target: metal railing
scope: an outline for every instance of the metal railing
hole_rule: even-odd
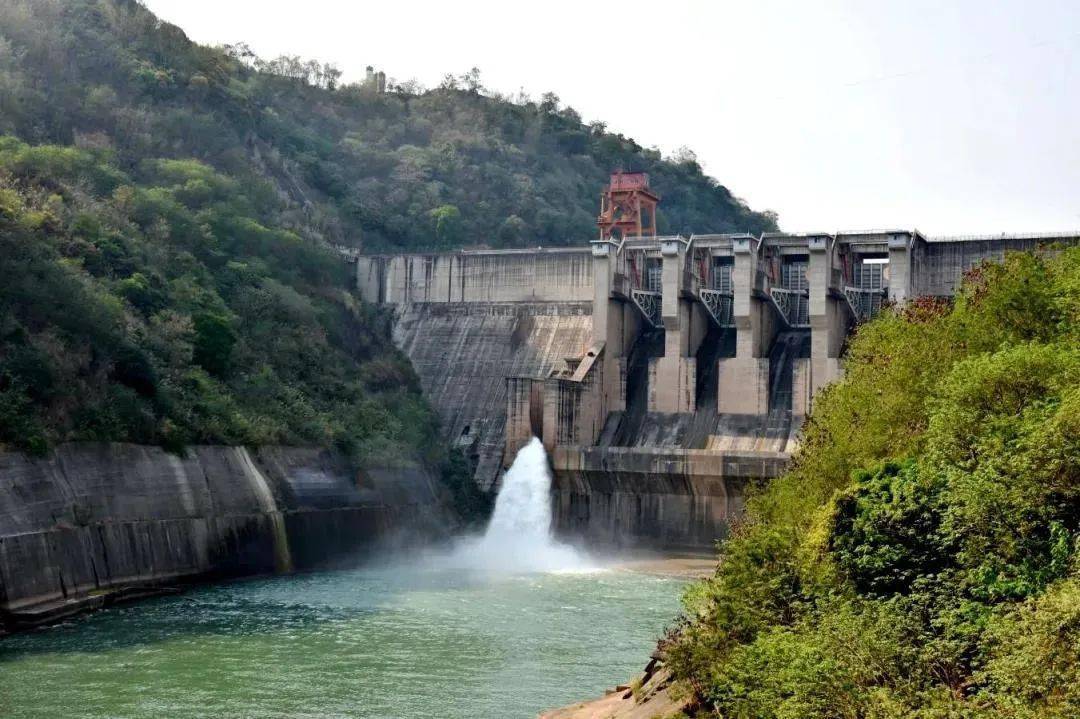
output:
[[[769,287],[769,295],[774,305],[787,325],[792,328],[809,327],[809,293],[805,290],[792,290],[775,287]]]
[[[1059,231],[1055,232],[1037,232],[1015,233],[985,234],[938,236],[930,236],[926,238],[928,242],[935,243],[967,242],[980,241],[1009,240],[1046,240],[1069,239],[1080,237],[1080,231]]]
[[[849,286],[845,286],[843,290],[844,295],[853,314],[858,322],[863,322],[871,319],[879,313],[887,298],[887,289],[869,289]]]
[[[662,327],[662,293],[635,289],[631,291],[631,298],[635,305],[639,308],[646,319],[653,327]]]
[[[721,327],[734,327],[733,312],[734,296],[733,292],[725,292],[717,290],[699,289],[698,295],[710,316]]]

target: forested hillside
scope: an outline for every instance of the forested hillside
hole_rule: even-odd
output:
[[[7,0],[0,4],[0,409],[0,444],[38,451],[63,440],[125,440],[179,447],[195,442],[311,444],[340,447],[362,461],[451,463],[407,361],[390,345],[386,318],[356,301],[334,243],[373,249],[581,243],[593,236],[596,195],[610,168],[649,170],[666,203],[662,222],[668,229],[757,230],[774,227],[772,217],[751,212],[690,161],[668,162],[630,141],[587,125],[552,99],[518,103],[485,95],[473,73],[426,92],[336,86],[336,71],[291,60],[261,61],[242,48],[203,48],[132,0]]]
[[[382,94],[358,85],[337,86],[336,70],[286,57],[266,62],[252,56],[243,44],[222,49],[194,46],[177,27],[162,23],[133,0],[9,0],[0,5],[0,130],[31,143],[55,143],[109,151],[124,170],[133,171],[146,158],[197,159],[242,182],[267,181],[282,195],[281,224],[303,236],[373,249],[432,249],[465,245],[526,246],[581,243],[594,236],[599,190],[612,169],[646,170],[664,200],[659,220],[661,231],[756,231],[775,228],[774,217],[753,212],[705,174],[690,156],[672,162],[624,137],[606,132],[602,124],[588,125],[550,93],[535,101],[487,95],[476,72],[448,78],[439,89],[422,92],[411,86]]]
[[[1064,718],[1080,716],[1080,303],[1080,248],[1046,261],[1022,254],[972,272],[954,306],[923,301],[862,326],[851,343],[844,380],[818,397],[794,468],[751,500],[747,520],[723,546],[717,576],[687,593],[687,620],[666,643],[667,659],[702,716],[733,718]]]

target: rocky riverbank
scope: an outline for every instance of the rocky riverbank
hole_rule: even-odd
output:
[[[575,704],[541,714],[539,719],[648,719],[667,718],[676,714],[686,707],[686,701],[677,698],[677,692],[673,692],[669,674],[654,658],[647,667],[645,672],[632,682],[609,689],[602,698]]]

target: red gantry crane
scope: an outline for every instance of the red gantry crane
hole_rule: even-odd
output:
[[[610,183],[601,194],[601,207],[597,222],[600,229],[600,239],[619,241],[626,237],[656,236],[656,208],[661,198],[649,189],[649,179],[647,174],[642,172],[627,173],[619,171],[611,174]]]

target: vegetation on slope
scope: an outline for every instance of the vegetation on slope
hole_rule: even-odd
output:
[[[251,180],[243,184],[194,160],[148,160],[131,175],[119,169],[104,153],[54,146],[32,147],[9,137],[0,139],[0,357],[0,441],[38,451],[54,440],[125,440],[178,447],[191,443],[336,445],[358,456],[385,462],[430,448],[429,460],[438,461],[435,420],[421,399],[409,362],[392,349],[384,326],[345,289],[345,264],[332,252],[273,224],[278,198],[269,185]]]
[[[775,217],[753,212],[701,171],[690,152],[672,162],[624,137],[606,132],[602,124],[587,125],[550,92],[538,101],[486,93],[475,71],[447,79],[437,90],[421,91],[411,83],[383,95],[358,85],[337,86],[336,70],[287,57],[262,62],[242,45],[211,49],[192,44],[177,27],[162,23],[133,0],[10,0],[0,4],[0,130],[30,142],[110,148],[122,169],[131,170],[146,158],[198,159],[243,183],[253,174],[271,181],[283,198],[280,222],[303,237],[377,249],[443,249],[465,245],[518,246],[577,244],[593,237],[600,188],[614,167],[648,171],[664,202],[658,220],[663,231],[759,231],[775,228]]]
[[[612,166],[649,170],[667,199],[666,228],[771,229],[773,217],[751,212],[689,159],[671,163],[598,125],[588,127],[550,95],[537,103],[485,95],[474,72],[425,93],[414,87],[381,94],[356,86],[339,87],[337,70],[291,58],[261,61],[243,47],[207,48],[191,43],[177,27],[163,23],[134,0],[11,0],[0,5],[0,445],[42,452],[53,441],[122,440],[180,447],[192,443],[284,443],[339,447],[361,462],[422,462],[442,467],[463,502],[477,504],[464,462],[437,440],[436,417],[422,399],[412,368],[389,340],[388,319],[355,300],[344,263],[329,245],[345,244],[372,249],[435,249],[482,243],[511,246],[581,242],[591,237],[597,191]]]
[[[685,622],[666,643],[667,659],[705,717],[957,717],[1074,717],[1080,715],[1080,568],[1076,550],[1080,527],[1080,248],[1047,260],[1019,254],[972,272],[954,305],[922,301],[861,327],[851,343],[845,379],[816,399],[802,450],[789,474],[772,482],[750,502],[747,520],[724,545],[716,576],[687,592]]]

